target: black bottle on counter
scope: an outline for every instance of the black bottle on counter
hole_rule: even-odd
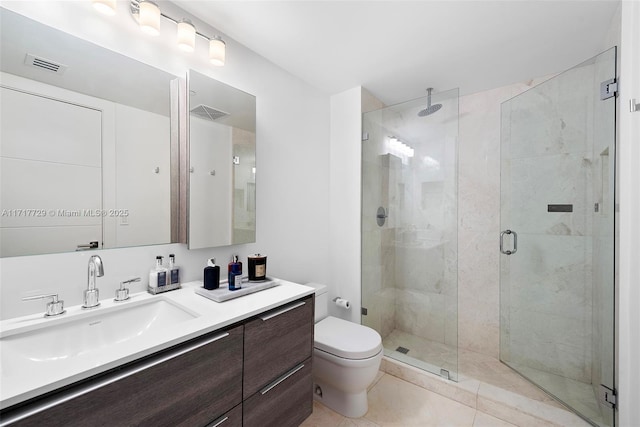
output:
[[[220,274],[220,267],[215,264],[215,258],[211,258],[208,262],[208,266],[204,268],[204,280],[203,278],[204,285],[204,289],[211,290],[219,288]]]

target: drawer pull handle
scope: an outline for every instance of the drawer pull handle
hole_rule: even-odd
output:
[[[140,365],[127,368],[114,375],[110,375],[100,380],[94,382],[90,382],[76,389],[72,389],[62,393],[54,398],[46,399],[34,406],[27,409],[20,410],[8,417],[2,419],[2,426],[8,425],[48,409],[116,382],[170,360],[224,338],[230,335],[227,331],[216,335],[206,340],[200,341],[186,347],[182,347],[167,354],[150,360]]]
[[[261,320],[266,321],[270,319],[278,316],[284,313],[294,309],[302,306],[306,304],[305,303],[304,301],[298,303],[284,308],[261,317],[260,316]]]
[[[296,367],[287,373],[283,375],[277,379],[272,383],[260,391],[261,394],[264,395],[270,391],[284,381],[295,374],[305,366],[304,364],[301,364]]]
[[[228,420],[228,417],[224,417],[224,418],[220,420],[209,425],[208,427],[217,427],[221,425]]]

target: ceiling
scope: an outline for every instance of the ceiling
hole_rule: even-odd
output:
[[[177,5],[296,76],[331,95],[361,84],[388,105],[423,96],[427,87],[434,87],[436,92],[458,87],[463,95],[562,71],[608,48],[605,41],[619,1],[576,0],[430,1],[421,0],[407,1],[238,1],[174,0]]]

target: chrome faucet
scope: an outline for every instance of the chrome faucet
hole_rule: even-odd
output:
[[[90,257],[88,265],[88,283],[87,288],[84,292],[84,302],[82,306],[84,308],[90,308],[100,306],[99,297],[99,291],[96,287],[96,277],[102,277],[104,274],[103,264],[101,258],[96,255]]]

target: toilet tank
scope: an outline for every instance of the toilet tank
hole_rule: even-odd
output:
[[[314,295],[315,303],[315,323],[327,317],[328,315],[328,298],[327,286],[322,284],[314,283],[308,283],[305,285],[315,288],[315,297]]]

